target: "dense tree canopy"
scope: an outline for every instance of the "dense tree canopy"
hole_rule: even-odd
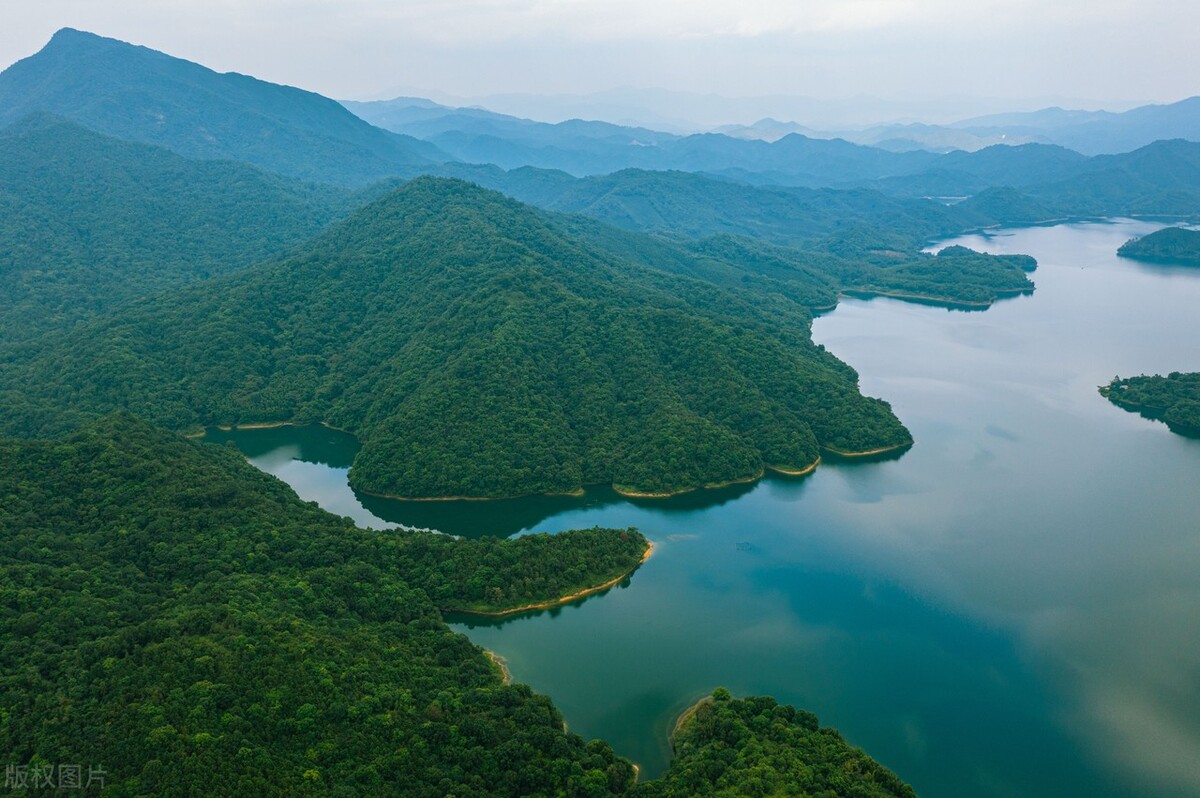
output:
[[[39,115],[0,131],[0,341],[20,340],[94,316],[141,295],[236,270],[279,253],[311,237],[343,210],[350,198],[342,191],[285,180],[236,163],[189,161],[158,148],[114,140],[53,117]]]
[[[849,452],[905,445],[911,438],[884,402],[859,395],[854,371],[811,342],[808,310],[779,296],[726,288],[626,258],[568,235],[532,209],[463,182],[418,179],[362,209],[292,257],[142,302],[27,352],[16,352],[0,375],[0,398],[8,431],[25,434],[68,424],[71,412],[102,412],[121,406],[173,427],[279,421],[323,421],[355,433],[364,444],[351,472],[352,484],[369,492],[407,496],[496,496],[577,491],[583,484],[608,483],[632,492],[660,493],[755,477],[767,466],[801,470],[816,461],[822,446]]]
[[[1148,418],[1164,421],[1173,431],[1190,436],[1200,436],[1200,372],[1185,373],[1173,372],[1165,376],[1158,375],[1123,378],[1115,377],[1109,384],[1100,388],[1101,394],[1120,407],[1139,413]]]
[[[598,531],[471,542],[428,533],[365,531],[298,500],[288,487],[251,467],[232,449],[178,439],[125,415],[114,415],[60,441],[0,441],[0,690],[0,749],[9,763],[84,761],[103,766],[112,795],[326,795],[392,792],[408,795],[604,795],[623,792],[633,782],[632,768],[602,743],[587,743],[563,730],[562,718],[549,702],[521,686],[505,686],[481,650],[443,625],[437,606],[508,607],[531,599],[552,598],[632,569],[646,544],[636,531]]]
[[[1141,237],[1130,240],[1119,248],[1118,254],[1124,257],[1145,261],[1194,265],[1200,265],[1200,231],[1174,227],[1168,227]]]
[[[662,779],[642,785],[635,793],[643,798],[657,798],[793,796],[800,798],[915,798],[911,788],[860,750],[848,745],[835,730],[821,727],[813,714],[780,704],[767,697],[734,700],[724,688],[718,688],[711,697],[692,708],[676,727],[672,742],[676,757]]]

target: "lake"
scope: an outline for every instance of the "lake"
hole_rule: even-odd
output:
[[[1115,257],[1121,242],[1162,226],[1146,221],[1119,220],[1000,231],[948,241],[991,253],[1028,253],[1038,258],[1034,295],[1006,300],[983,312],[961,312],[885,299],[847,300],[814,323],[814,338],[861,372],[863,392],[888,399],[917,442],[903,457],[879,463],[824,463],[808,478],[780,478],[662,501],[628,501],[605,489],[583,496],[494,502],[401,503],[356,496],[345,481],[357,445],[351,437],[318,427],[212,433],[235,441],[255,464],[291,483],[300,495],[366,525],[428,527],[465,535],[551,531],[595,525],[639,527],[659,545],[653,557],[623,585],[570,606],[496,622],[448,618],[454,627],[506,659],[515,678],[552,697],[575,733],[603,738],[654,776],[670,759],[665,735],[678,712],[718,685],[740,694],[768,694],[814,712],[930,798],[973,796],[1181,796],[1200,792],[1200,443],[1107,403],[1096,390],[1114,376],[1200,370],[1200,269],[1142,265]]]

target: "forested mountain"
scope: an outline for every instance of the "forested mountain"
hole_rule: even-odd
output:
[[[1129,241],[1119,248],[1118,254],[1124,257],[1153,262],[1200,265],[1200,231],[1169,227]]]
[[[1173,372],[1165,376],[1158,375],[1123,378],[1116,377],[1107,385],[1100,388],[1101,394],[1118,406],[1130,411],[1139,413],[1145,417],[1165,422],[1172,431],[1193,437],[1200,437],[1200,373]]]
[[[136,296],[232,271],[273,256],[315,234],[338,214],[348,212],[349,192],[290,181],[238,163],[188,160],[160,148],[109,138],[56,117],[36,114],[0,131],[0,340],[12,342],[72,324],[118,306]]]
[[[629,491],[659,493],[758,476],[765,465],[793,471],[813,465],[822,447],[853,452],[905,445],[910,437],[884,402],[859,395],[854,371],[811,342],[808,311],[785,298],[735,292],[598,252],[523,205],[468,184],[427,178],[412,182],[356,213],[292,257],[143,302],[11,360],[2,371],[5,426],[26,433],[45,427],[46,416],[29,415],[38,406],[53,407],[52,424],[64,424],[70,413],[124,407],[177,428],[203,424],[321,420],[355,433],[364,445],[351,472],[352,483],[368,492],[413,496],[493,496],[574,491],[588,483],[610,483]]]
[[[984,193],[961,204],[962,209],[993,215],[1001,222],[1025,222],[1029,207],[1040,207],[1049,219],[1079,216],[1149,215],[1192,216],[1200,215],[1200,143],[1172,140],[1157,142],[1129,153],[1099,156],[1084,161],[1071,177],[1061,180],[1031,184],[1008,196],[1007,201],[1015,211],[1012,219],[1001,214],[1003,206],[995,202],[996,195]]]
[[[608,175],[578,179],[561,172],[528,168],[504,171],[494,167],[450,163],[431,170],[438,174],[470,180],[541,208],[589,216],[625,229],[658,232],[679,238],[697,238],[717,234],[743,235],[790,246],[868,227],[902,238],[910,248],[931,238],[993,223],[993,219],[977,212],[922,199],[892,197],[871,189],[840,190],[748,185],[731,180],[680,171],[648,171],[631,169]]]
[[[370,126],[334,101],[308,91],[272,84],[239,74],[219,74],[200,65],[145,48],[75,30],[63,29],[38,53],[16,63],[0,74],[0,127],[39,111],[64,116],[82,125],[119,138],[159,145],[191,158],[240,160],[291,177],[337,183],[360,184],[400,172],[406,167],[449,159],[432,144]]]

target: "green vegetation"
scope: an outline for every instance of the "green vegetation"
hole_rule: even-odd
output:
[[[9,763],[80,761],[103,765],[110,795],[347,795],[396,792],[420,796],[564,795],[593,796],[623,793],[633,782],[633,769],[606,745],[563,732],[562,718],[549,701],[520,686],[505,686],[481,650],[443,625],[436,606],[466,604],[500,609],[533,598],[551,598],[582,583],[600,583],[637,564],[646,542],[637,532],[595,531],[512,540],[462,541],[426,533],[365,531],[298,499],[284,484],[254,469],[233,449],[187,441],[119,413],[59,441],[0,441],[0,597],[0,749]]]
[[[1124,257],[1145,261],[1194,265],[1200,265],[1200,231],[1191,230],[1175,227],[1169,227],[1129,241],[1119,248],[1118,254]]]
[[[1116,405],[1130,411],[1137,412],[1147,418],[1164,421],[1172,431],[1189,436],[1200,436],[1200,372],[1184,373],[1172,372],[1166,376],[1156,375],[1125,378],[1115,377],[1108,385],[1099,387],[1100,393]]]
[[[677,727],[673,736],[674,759],[663,779],[640,786],[635,794],[642,798],[690,798],[694,796],[798,796],[802,798],[913,798],[915,792],[895,775],[858,749],[848,745],[834,729],[821,728],[813,714],[780,704],[767,697],[734,700],[725,688],[718,688],[710,698],[693,707]]]
[[[809,312],[783,297],[736,291],[620,258],[563,233],[536,211],[462,182],[424,178],[410,183],[359,211],[292,257],[141,302],[74,332],[15,355],[0,373],[0,405],[5,429],[23,436],[68,427],[84,414],[124,407],[173,428],[276,421],[323,422],[353,432],[364,444],[349,475],[353,486],[368,492],[409,497],[497,496],[575,492],[584,484],[606,483],[631,492],[658,494],[759,476],[765,466],[801,469],[816,461],[822,446],[850,452],[904,445],[912,439],[885,402],[860,396],[854,371],[811,342]]]
[[[648,542],[635,530],[593,530],[471,541],[422,532],[364,530],[298,499],[284,484],[257,470],[231,448],[181,439],[124,413],[114,413],[58,440],[0,440],[0,661],[0,749],[8,762],[49,764],[69,758],[104,768],[107,796],[220,794],[240,796],[399,794],[418,796],[608,796],[634,791],[635,769],[604,743],[569,734],[552,702],[521,685],[506,685],[484,651],[444,625],[438,606],[499,610],[597,584],[635,568]],[[638,795],[769,794],[798,785],[816,795],[908,795],[893,776],[805,714],[764,699],[730,702],[718,691],[716,704],[702,708],[676,738],[678,757],[663,780],[636,787]]]
[[[154,291],[233,271],[277,254],[317,233],[348,203],[346,192],[288,181],[238,163],[189,161],[159,148],[111,139],[52,116],[31,117],[0,132],[0,340],[20,341],[54,328],[64,328]]]

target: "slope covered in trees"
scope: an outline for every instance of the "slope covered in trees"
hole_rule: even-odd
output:
[[[1200,231],[1191,230],[1175,227],[1169,227],[1129,241],[1119,248],[1118,254],[1125,257],[1144,261],[1196,265],[1200,265]]]
[[[912,788],[857,748],[848,745],[836,730],[820,727],[816,715],[777,703],[769,697],[733,699],[725,688],[718,688],[711,698],[694,706],[675,728],[672,742],[675,755],[670,768],[662,779],[640,786],[635,794],[641,798],[691,798],[695,796],[799,796],[815,798],[915,798]]]
[[[0,131],[0,340],[17,341],[56,327],[65,327],[157,290],[236,270],[274,255],[309,238],[345,209],[348,192],[294,182],[238,163],[190,161],[159,148],[108,138],[54,116],[32,116]]]
[[[1101,394],[1118,406],[1149,418],[1164,421],[1172,431],[1189,436],[1200,436],[1200,373],[1172,372],[1166,376],[1158,375],[1144,375],[1122,379],[1117,377],[1107,385],[1100,388]]]
[[[421,178],[366,207],[290,258],[139,303],[74,334],[47,341],[35,352],[12,356],[0,379],[6,428],[24,434],[69,422],[68,410],[93,413],[123,406],[173,427],[279,421],[322,421],[355,433],[364,444],[351,471],[352,484],[369,492],[414,497],[572,492],[589,483],[609,483],[630,492],[663,493],[758,476],[766,465],[794,471],[814,464],[822,446],[849,452],[907,445],[911,438],[885,402],[859,395],[854,371],[811,342],[809,312],[790,301],[724,290],[708,283],[608,256],[562,233],[532,209],[462,182]]]
[[[357,185],[402,172],[406,167],[449,160],[434,145],[371,126],[334,101],[317,94],[232,73],[219,74],[200,65],[142,47],[72,29],[63,29],[39,52],[10,66],[0,76],[0,127],[38,111],[62,115],[82,125],[119,138],[158,145],[192,158],[238,160],[295,178]]]
[[[232,450],[183,440],[126,415],[114,415],[60,441],[0,441],[0,573],[0,674],[0,750],[8,763],[53,763],[69,757],[104,768],[107,795],[342,795],[397,792],[420,796],[564,795],[597,796],[622,793],[633,783],[633,769],[606,745],[565,733],[561,716],[548,701],[522,686],[505,686],[481,650],[443,625],[435,602],[475,601],[467,571],[506,595],[495,605],[488,589],[479,598],[499,609],[534,585],[553,594],[571,585],[558,572],[571,571],[594,585],[637,563],[646,541],[636,532],[597,531],[503,541],[462,541],[427,533],[365,531],[297,499],[287,486],[259,472]]]

